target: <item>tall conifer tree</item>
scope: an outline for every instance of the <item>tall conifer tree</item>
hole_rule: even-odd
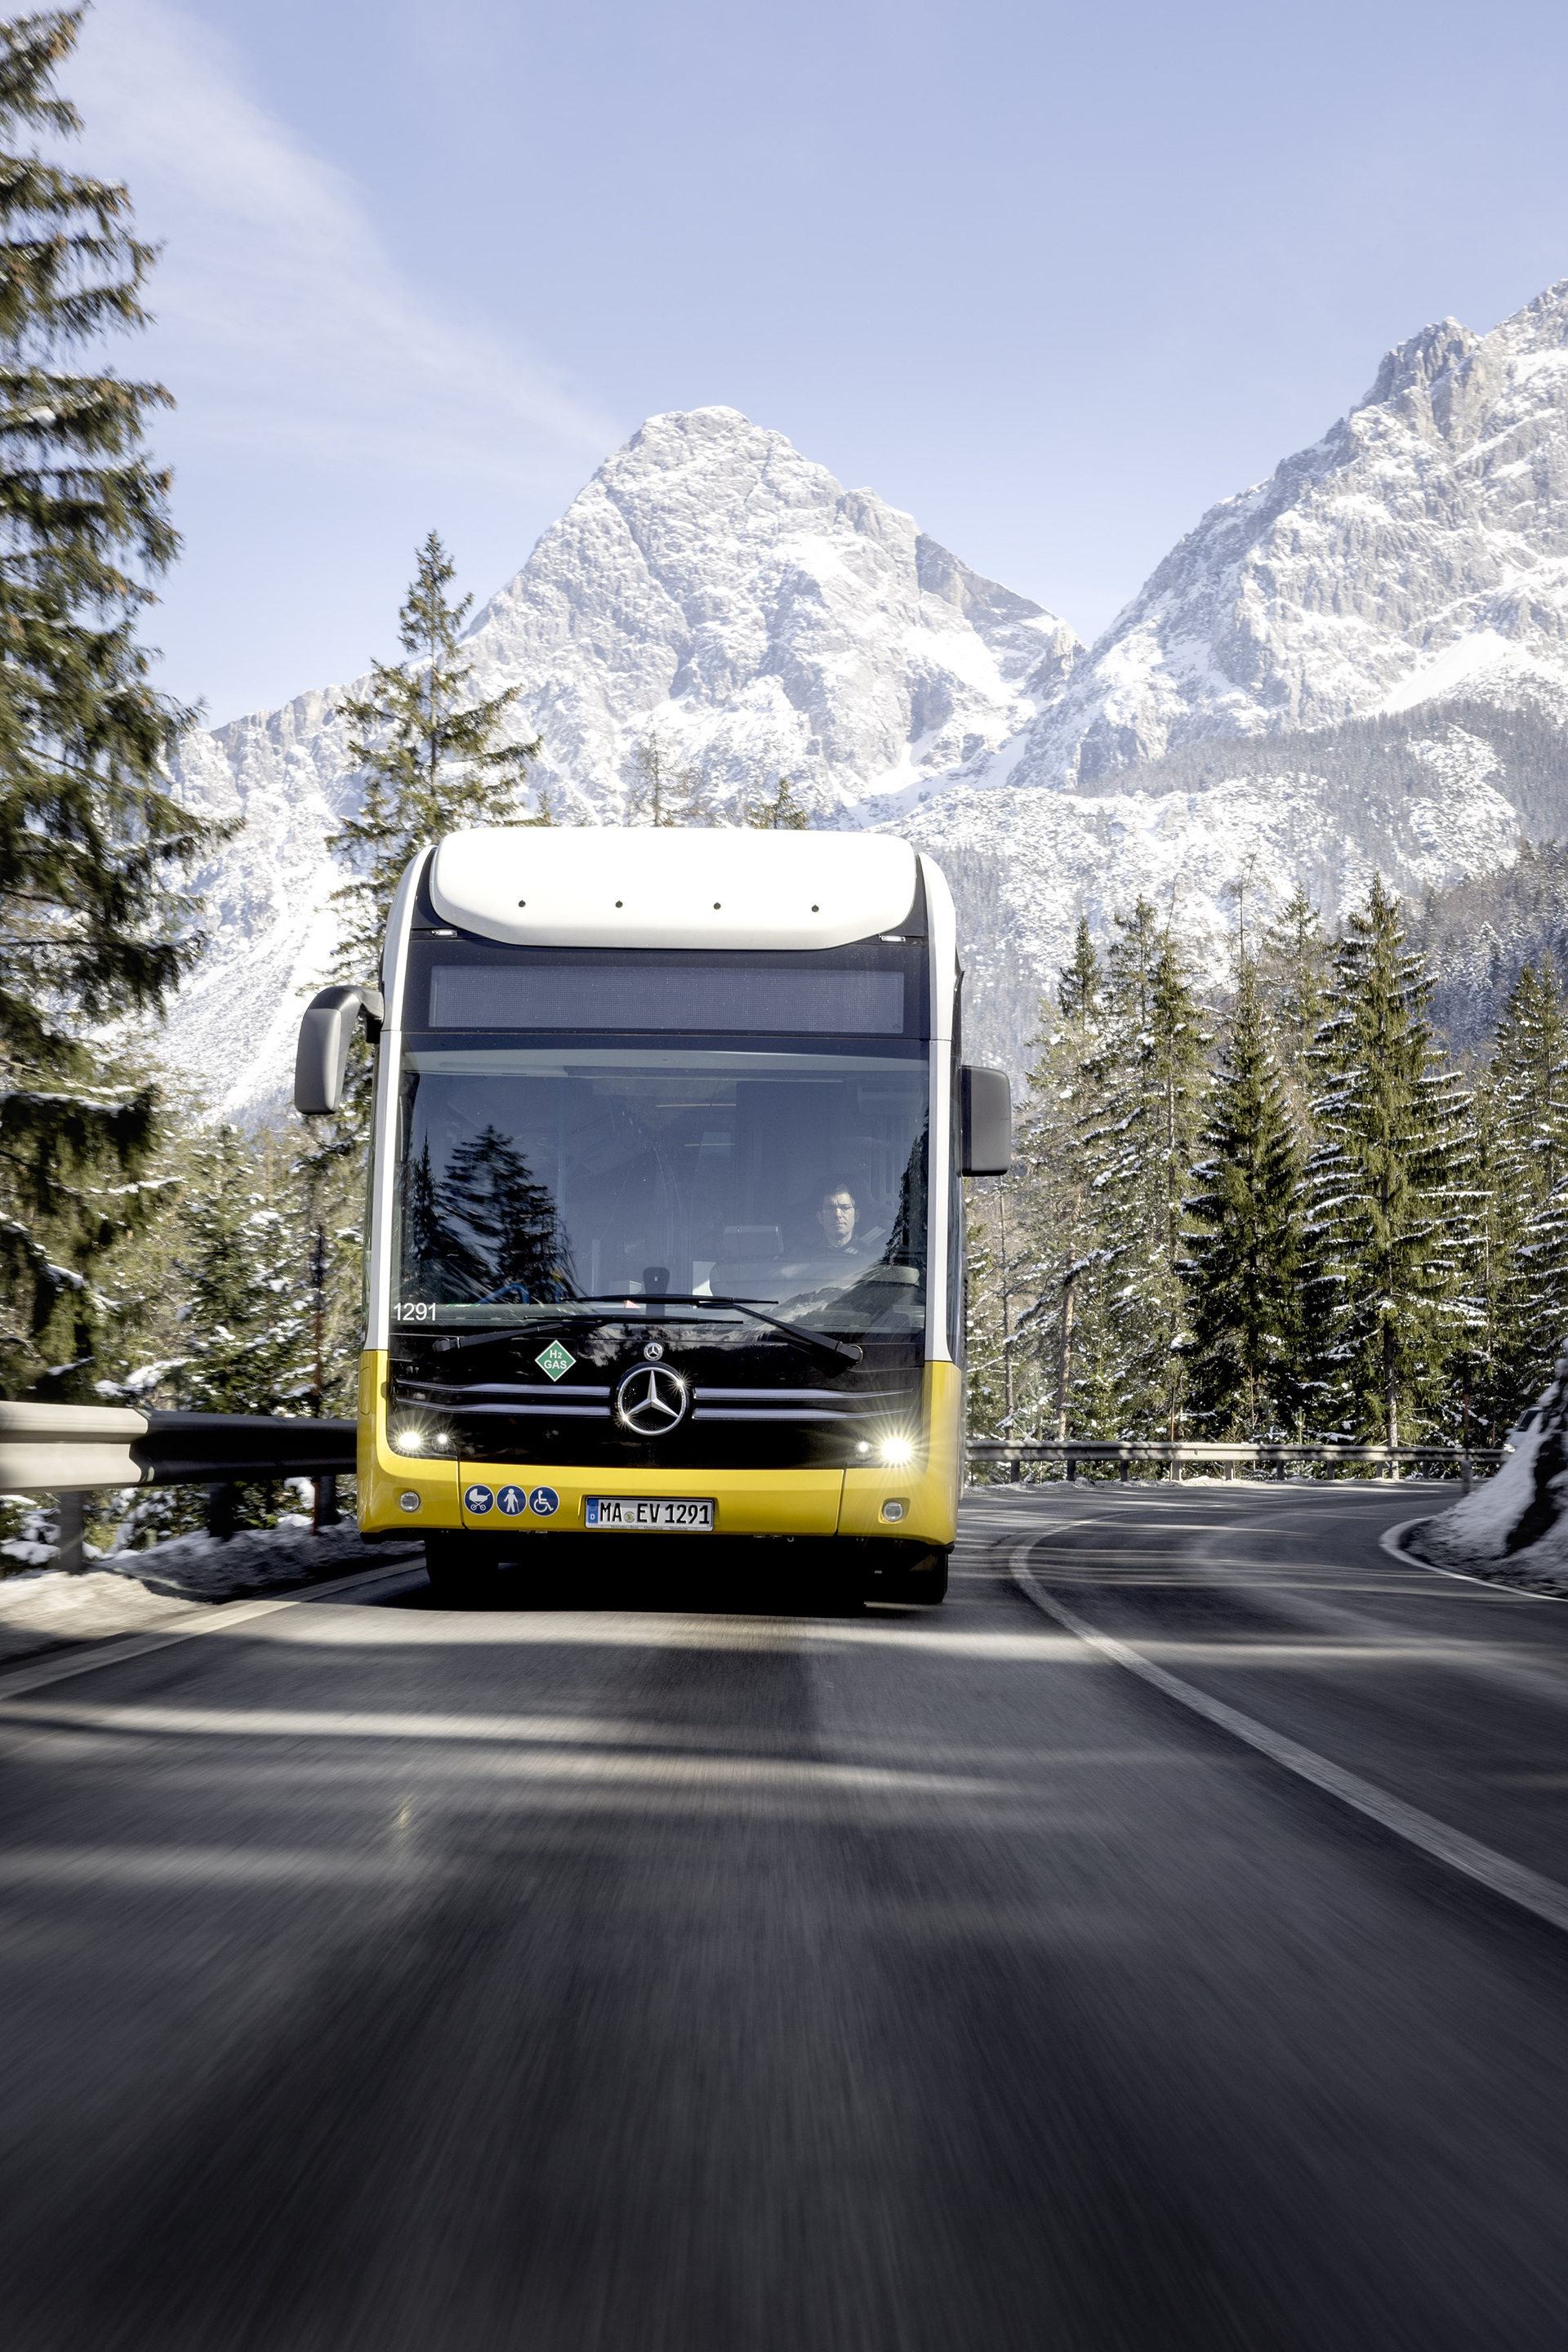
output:
[[[1478,1360],[1472,1386],[1490,1428],[1505,1427],[1547,1379],[1568,1329],[1568,1026],[1554,964],[1544,955],[1536,967],[1526,965],[1511,991],[1498,1027],[1492,1060],[1476,1091],[1489,1114],[1483,1228],[1488,1244],[1476,1268],[1479,1302],[1485,1315],[1486,1349]]]
[[[416,576],[399,614],[399,636],[406,659],[403,666],[374,662],[371,693],[344,698],[337,709],[353,730],[347,749],[366,780],[362,810],[329,837],[328,849],[352,866],[354,877],[333,896],[345,916],[340,961],[346,977],[369,978],[377,968],[388,913],[398,881],[416,851],[447,831],[519,823],[520,796],[540,741],[503,741],[506,719],[523,690],[520,683],[486,700],[470,694],[472,665],[461,650],[461,627],[472,604],[471,594],[454,604],[447,593],[456,570],[438,535],[432,530],[417,552]],[[547,804],[534,822],[552,822]]]
[[[694,763],[678,764],[656,727],[652,726],[632,745],[627,761],[628,782],[624,820],[627,825],[664,829],[712,824],[712,791],[705,770]],[[787,793],[787,781],[781,779],[781,793]]]
[[[1300,1400],[1298,1276],[1301,1238],[1300,1158],[1284,1085],[1266,1023],[1255,964],[1244,957],[1236,1002],[1215,1080],[1202,1147],[1207,1155],[1193,1171],[1202,1189],[1186,1204],[1195,1226],[1186,1234],[1194,1353],[1190,1372],[1193,1412],[1212,1433],[1249,1436],[1292,1426]]]
[[[810,823],[809,810],[796,797],[792,778],[780,774],[774,794],[746,804],[744,821],[747,826],[755,829],[784,830],[807,830]]]
[[[1264,929],[1258,956],[1257,977],[1261,1003],[1300,1142],[1305,1150],[1311,1145],[1310,1106],[1315,1087],[1308,1057],[1327,1007],[1332,947],[1319,912],[1300,883],[1285,906]]]
[[[1119,917],[1107,961],[1106,1016],[1085,1073],[1099,1097],[1083,1139],[1091,1162],[1098,1214],[1106,1228],[1109,1316],[1120,1361],[1124,1422],[1142,1433],[1176,1436],[1184,1412],[1186,1291],[1181,1274],[1183,1213],[1204,1116],[1206,1084],[1205,1024],[1178,942],[1149,900],[1141,898],[1130,917]]]
[[[1059,972],[1055,1003],[1045,1000],[1015,1147],[1015,1186],[1029,1256],[1026,1281],[1015,1275],[1015,1287],[1035,1295],[1019,1308],[1013,1327],[1016,1375],[1030,1355],[1037,1425],[1052,1435],[1110,1436],[1121,1426],[1120,1390],[1105,1372],[1113,1356],[1104,1328],[1110,1280],[1108,1239],[1095,1183],[1104,1080],[1100,1051],[1106,1018],[1104,970],[1085,918],[1079,917],[1071,960]]]
[[[127,190],[66,171],[22,147],[28,132],[78,133],[80,120],[52,86],[80,30],[80,9],[34,15],[0,26],[0,1384],[89,1396],[102,1304],[91,1274],[100,1253],[138,1213],[137,1176],[156,1139],[154,1088],[106,1066],[102,1025],[159,1010],[199,948],[180,877],[211,837],[168,793],[161,763],[193,715],[153,689],[136,627],[179,543],[169,516],[170,478],[143,454],[148,413],[171,402],[164,389],[91,364],[101,336],[146,324],[141,296],[155,252],[135,236]]]
[[[1336,952],[1327,1013],[1310,1056],[1321,1087],[1313,1107],[1320,1142],[1309,1168],[1314,1274],[1325,1301],[1320,1365],[1329,1412],[1341,1424],[1394,1444],[1415,1433],[1411,1420],[1441,1413],[1443,1367],[1469,1319],[1460,1293],[1464,1258],[1471,1239],[1464,1181],[1465,1105],[1423,1018],[1431,989],[1418,959],[1406,952],[1398,906],[1375,876],[1364,908],[1352,913]]]

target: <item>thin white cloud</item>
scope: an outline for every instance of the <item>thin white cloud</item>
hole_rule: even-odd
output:
[[[159,325],[134,351],[138,373],[153,362],[180,394],[182,442],[380,467],[406,463],[419,472],[552,491],[620,436],[612,422],[516,338],[454,311],[397,268],[349,174],[307,151],[291,131],[246,93],[242,63],[228,42],[163,0],[99,0],[61,83],[84,117],[87,135],[71,151],[86,169],[129,181],[142,230],[166,245],[150,292]]]

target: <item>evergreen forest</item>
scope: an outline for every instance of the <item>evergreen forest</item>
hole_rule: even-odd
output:
[[[1484,1045],[1457,1061],[1432,1021],[1435,976],[1399,906],[1376,877],[1335,937],[1300,889],[1276,921],[1248,930],[1242,892],[1226,990],[1202,989],[1176,927],[1144,899],[1117,918],[1102,950],[1080,921],[1073,956],[1043,1009],[1009,1176],[972,1184],[969,1294],[972,1433],[994,1437],[1310,1438],[1495,1446],[1552,1372],[1568,1330],[1568,1032],[1557,958],[1546,948],[1515,972]]]

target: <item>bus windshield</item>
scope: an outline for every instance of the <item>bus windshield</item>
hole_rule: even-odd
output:
[[[742,1297],[837,1338],[919,1336],[924,1326],[928,1076],[924,1054],[564,1045],[426,1036],[405,1044],[402,1066],[392,1322],[401,1328],[478,1328],[557,1320],[573,1298]]]

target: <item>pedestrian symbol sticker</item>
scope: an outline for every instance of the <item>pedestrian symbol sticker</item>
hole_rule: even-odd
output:
[[[541,1486],[532,1490],[528,1498],[528,1505],[531,1511],[537,1516],[545,1517],[553,1515],[559,1509],[559,1497],[556,1491],[545,1486]]]
[[[576,1360],[570,1351],[558,1340],[552,1340],[534,1360],[552,1381],[558,1381]]]
[[[527,1507],[528,1499],[523,1490],[516,1486],[509,1485],[499,1490],[496,1499],[500,1510],[504,1515],[510,1517],[521,1515]]]
[[[468,1487],[463,1497],[465,1510],[473,1515],[481,1516],[489,1512],[492,1507],[494,1497],[490,1489],[484,1485],[474,1485]]]

